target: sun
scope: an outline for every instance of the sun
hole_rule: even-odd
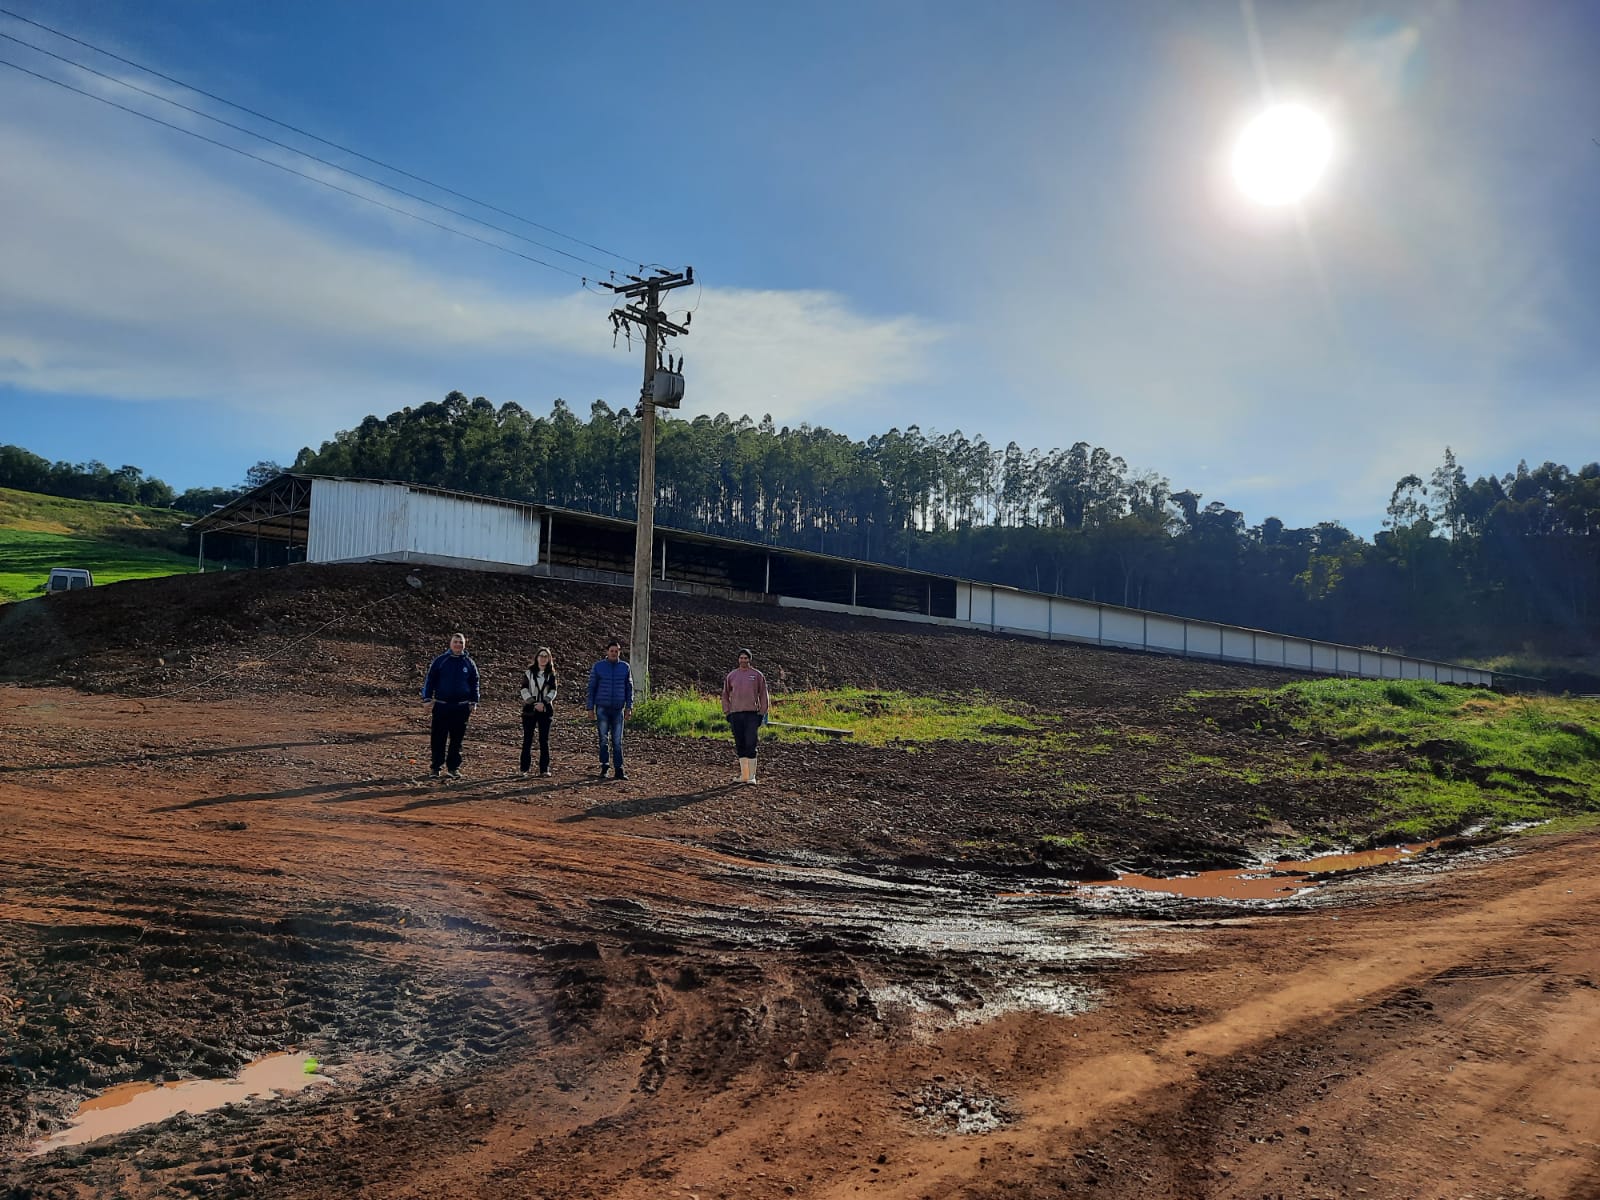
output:
[[[1249,122],[1235,144],[1232,162],[1235,181],[1247,198],[1264,205],[1279,206],[1298,202],[1308,194],[1325,171],[1332,154],[1332,134],[1325,120],[1304,106],[1287,104],[1271,107]]]

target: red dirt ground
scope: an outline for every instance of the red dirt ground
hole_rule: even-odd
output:
[[[1343,879],[1291,905],[1197,905],[1160,897],[1118,900],[1049,880],[1050,866],[964,852],[988,828],[1020,845],[1051,827],[1052,800],[1005,789],[1004,748],[967,747],[944,759],[902,748],[779,746],[760,788],[729,787],[725,744],[632,736],[628,783],[589,777],[585,738],[566,713],[552,781],[511,778],[509,708],[485,705],[469,737],[468,780],[444,787],[418,780],[426,715],[409,699],[416,666],[442,630],[468,624],[488,673],[508,675],[528,637],[580,646],[617,624],[621,594],[461,582],[451,611],[414,612],[269,660],[333,603],[385,593],[389,578],[316,577],[311,600],[290,573],[205,583],[200,612],[176,590],[126,591],[71,610],[0,611],[0,642],[16,685],[0,693],[0,1060],[0,1197],[477,1197],[1207,1197],[1600,1197],[1600,886],[1594,833],[1521,840]],[[753,641],[798,684],[863,681],[927,692],[946,669],[1068,721],[1157,733],[1186,748],[1249,756],[1265,735],[1172,710],[1183,690],[1273,679],[1217,666],[757,610],[665,608],[662,679],[704,681],[725,644]],[[336,1084],[289,1099],[193,1116],[34,1158],[20,1153],[96,1090],[132,1079],[223,1077],[257,1056],[293,1046],[316,1052]],[[1247,844],[1223,826],[1260,797],[1233,797],[1219,781],[1177,847],[1109,803],[1096,828],[1118,862]],[[1083,781],[1113,796],[1159,773],[1131,752],[1120,766],[1084,765]],[[1029,885],[1063,894],[1004,900]]]

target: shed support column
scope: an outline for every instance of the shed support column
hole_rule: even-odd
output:
[[[661,557],[660,576],[662,580],[666,580],[667,576],[667,548],[666,539],[663,537],[661,548]]]
[[[204,548],[205,533],[203,530],[199,536],[198,559],[198,569],[199,573],[204,573],[205,569]]]
[[[856,607],[857,603],[858,588],[857,573],[856,569],[852,568],[852,580],[851,607]]]
[[[764,594],[771,594],[771,561],[770,552],[765,555],[765,571]]]

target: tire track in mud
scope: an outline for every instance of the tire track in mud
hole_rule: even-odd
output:
[[[68,1018],[36,1024],[26,1017],[15,1032],[29,1048],[5,1080],[11,1144],[54,1127],[84,1093],[129,1080],[225,1076],[257,1056],[293,1045],[313,1048],[339,1079],[342,1066],[355,1067],[357,1089],[287,1103],[279,1111],[179,1119],[100,1144],[56,1153],[17,1176],[48,1193],[61,1179],[81,1175],[111,1189],[133,1178],[246,1183],[283,1173],[322,1169],[323,1153],[274,1156],[270,1148],[284,1131],[329,1119],[328,1113],[385,1101],[385,1111],[416,1108],[434,1082],[491,1076],[512,1061],[549,1073],[560,1091],[631,1064],[630,1095],[652,1096],[669,1082],[684,1088],[720,1087],[761,1061],[783,1077],[824,1067],[841,1040],[883,1038],[919,1022],[950,1024],[995,1012],[995,1005],[1038,1004],[1016,982],[1072,995],[1081,1004],[1077,967],[1110,955],[1079,918],[1055,920],[1051,937],[1003,922],[991,885],[968,879],[968,896],[952,886],[849,874],[826,863],[782,866],[675,848],[725,891],[760,903],[654,902],[592,895],[580,910],[546,890],[506,887],[525,906],[542,908],[568,938],[373,898],[316,910],[277,869],[258,873],[275,895],[255,894],[216,882],[66,877],[42,868],[5,889],[4,970],[26,1011],[62,1013]],[[385,1118],[381,1162],[408,1139],[427,1144],[405,1119]],[[246,1146],[253,1133],[269,1150],[217,1160],[215,1142]],[[1064,949],[1062,934],[1071,920],[1084,944]]]
[[[894,1179],[874,1178],[873,1195],[896,1197],[945,1196],[1020,1200],[1086,1193],[1118,1200],[1164,1195],[1199,1198],[1318,1197],[1357,1193],[1400,1198],[1482,1195],[1579,1197],[1600,1143],[1600,1113],[1590,1102],[1600,1084],[1600,953],[1595,947],[1600,880],[1566,875],[1517,882],[1499,897],[1409,923],[1378,910],[1342,916],[1368,926],[1358,959],[1334,955],[1288,966],[1287,974],[1250,972],[1249,999],[1223,1007],[1141,1051],[1085,1033],[1086,1045],[1033,1088],[1009,1093],[1023,1117],[1015,1126],[972,1147],[903,1152]],[[844,1197],[864,1183],[858,1172],[817,1194]],[[1326,924],[1331,944],[1348,932]],[[1225,940],[1254,941],[1241,929]],[[1167,989],[1150,987],[1144,1004]]]
[[[153,879],[97,880],[86,873],[68,882],[42,871],[7,882],[0,949],[9,1053],[0,1068],[0,1143],[14,1151],[60,1126],[83,1096],[120,1083],[227,1077],[254,1059],[292,1047],[313,1048],[328,1064],[352,1064],[365,1087],[395,1078],[447,1077],[512,1049],[523,1035],[488,977],[454,976],[385,952],[405,939],[406,916],[391,906],[353,901],[274,905],[220,885],[185,885]],[[101,1154],[93,1147],[56,1153],[41,1172],[44,1182],[82,1169]],[[144,1131],[118,1139],[132,1145],[170,1132]],[[73,921],[48,918],[70,911]]]

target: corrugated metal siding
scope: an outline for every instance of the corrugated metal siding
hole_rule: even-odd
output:
[[[537,565],[539,548],[539,516],[531,510],[500,505],[477,503],[426,493],[410,493],[407,549],[416,553],[522,566]]]
[[[312,499],[307,548],[307,562],[335,562],[421,555],[498,565],[531,566],[538,563],[540,523],[538,514],[529,510],[417,492],[400,485],[317,479],[312,482]]]
[[[404,549],[406,489],[374,484],[335,480],[315,479],[312,483],[312,498],[307,547],[307,562],[332,562],[358,560],[397,554]]]

